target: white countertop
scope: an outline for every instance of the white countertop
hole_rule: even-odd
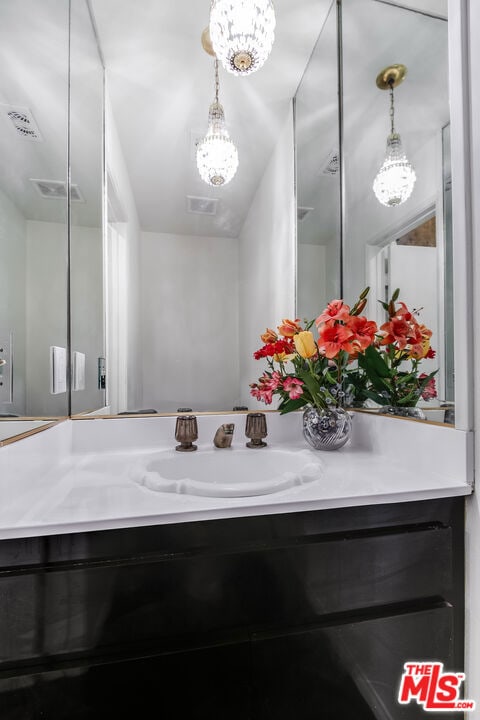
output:
[[[238,498],[208,497],[152,491],[132,479],[132,467],[155,457],[161,448],[174,448],[173,430],[175,418],[125,418],[66,421],[53,428],[0,450],[0,538],[25,537],[225,518],[306,511],[467,495],[472,492],[470,466],[471,434],[451,428],[357,413],[355,417],[352,441],[339,451],[320,453],[326,471],[320,479],[273,494]],[[266,453],[276,448],[308,451],[318,458],[318,451],[311,450],[302,437],[299,414],[281,417],[268,414],[269,429],[268,447],[251,453]],[[237,426],[232,449],[217,451],[235,453],[236,448],[244,447],[243,416],[206,416],[198,418],[200,436],[196,455],[212,447],[211,441],[201,442],[202,436],[213,438],[214,430],[223,422],[235,421]]]

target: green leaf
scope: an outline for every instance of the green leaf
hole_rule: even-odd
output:
[[[380,405],[385,405],[390,404],[390,399],[376,393],[370,390],[365,390],[364,393],[365,394],[367,398],[371,399]]]
[[[309,372],[305,371],[298,373],[299,378],[304,382],[307,389],[316,405],[318,399],[322,397],[319,391],[319,384],[318,380],[313,377]]]
[[[394,303],[397,300],[400,294],[400,290],[401,289],[397,288],[392,295],[391,299]]]
[[[302,408],[307,404],[305,398],[299,398],[295,399],[291,399],[285,400],[279,405],[279,410],[280,414],[285,414]]]
[[[372,346],[368,346],[363,355],[361,353],[358,357],[358,363],[365,371],[369,377],[371,372],[382,378],[391,378],[391,371],[387,364],[377,349]]]

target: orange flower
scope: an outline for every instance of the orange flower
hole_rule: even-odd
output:
[[[283,337],[292,338],[296,334],[303,330],[299,324],[299,318],[293,321],[289,319],[283,319],[281,325],[277,327],[279,332]]]
[[[364,316],[350,316],[347,322],[347,327],[353,332],[353,347],[360,351],[363,351],[373,343],[378,329],[376,324],[374,321],[370,321]]]
[[[416,342],[410,347],[409,357],[417,360],[425,358],[429,352],[430,348],[430,339],[432,335],[432,331],[422,324],[423,325],[417,324],[417,331]]]
[[[325,323],[319,330],[319,338],[318,345],[320,353],[329,359],[335,358],[341,350],[352,353],[353,349],[352,341],[354,337],[353,332],[346,326],[341,324]]]
[[[277,341],[278,337],[274,330],[267,328],[265,333],[260,336],[261,340],[266,344],[273,343]]]
[[[409,342],[411,335],[411,323],[410,323],[401,317],[393,316],[390,321],[383,324],[380,329],[383,334],[380,344],[385,345],[395,343],[400,350],[403,350]]]
[[[343,302],[343,300],[334,300],[329,303],[327,307],[315,321],[317,327],[323,323],[329,321],[340,320],[345,320],[349,317],[350,307]]]

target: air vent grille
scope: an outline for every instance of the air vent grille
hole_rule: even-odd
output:
[[[200,214],[213,216],[216,215],[218,199],[214,198],[191,196],[187,196],[187,213]]]
[[[299,222],[303,221],[304,219],[314,208],[310,207],[298,207],[297,210],[297,218]]]
[[[338,174],[340,166],[339,153],[338,149],[333,149],[329,154],[321,168],[321,174],[329,176],[334,176]]]
[[[24,139],[36,142],[42,142],[43,140],[42,136],[30,110],[27,108],[23,108],[8,106],[4,106],[7,116],[12,123],[14,128],[18,135]]]
[[[30,179],[36,188],[41,197],[45,199],[58,199],[63,200],[67,198],[67,183],[64,181],[59,181],[40,179]],[[72,183],[70,190],[70,197],[72,202],[84,202],[84,199],[78,185]]]

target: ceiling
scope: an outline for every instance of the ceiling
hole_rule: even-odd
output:
[[[195,163],[193,139],[206,133],[209,103],[214,99],[213,60],[202,48],[200,38],[209,18],[210,0],[91,0],[106,69],[108,90],[142,228],[147,231],[195,235],[237,237],[274,146],[279,130],[283,123],[332,0],[275,0],[276,36],[271,56],[258,72],[247,77],[235,77],[220,68],[220,100],[224,106],[228,129],[239,151],[239,168],[233,180],[223,188],[212,188],[199,179]],[[186,213],[186,195],[218,198],[216,217]]]
[[[206,132],[208,108],[213,96],[213,60],[201,49],[200,34],[208,22],[209,0],[90,0],[106,67],[108,90],[143,230],[194,235],[237,237],[311,54],[320,31],[331,33],[331,23],[324,26],[332,0],[275,0],[277,22],[275,43],[268,61],[257,73],[241,79],[221,70],[220,91],[229,130],[239,150],[240,165],[236,177],[224,188],[212,189],[198,177],[194,155],[194,140]],[[63,0],[11,0],[1,4],[0,55],[3,71],[0,86],[0,186],[12,199],[26,219],[66,222],[66,202],[41,198],[30,179],[65,180],[67,170],[68,4]],[[100,227],[101,133],[86,133],[94,113],[96,126],[101,128],[101,75],[90,29],[86,4],[73,2],[71,89],[76,102],[72,109],[72,180],[78,183],[85,202],[72,205],[72,218],[75,224]],[[371,77],[384,62],[382,58],[404,61],[412,49],[395,48],[394,34],[385,33],[384,21],[363,26],[369,37],[368,43],[354,32],[343,41],[346,48],[357,48],[362,60],[354,80],[363,99],[373,92],[371,107],[382,118],[386,99],[372,86]],[[334,51],[324,56],[310,81],[321,97],[308,115],[322,114],[325,127],[331,122],[325,96],[335,97],[336,89],[331,67]],[[29,109],[40,130],[40,143],[19,136],[5,112],[12,106]],[[404,97],[413,92],[420,96],[425,87],[420,55],[409,62],[409,77],[401,91]],[[216,217],[190,214],[186,211],[186,196],[218,198]],[[317,137],[310,153],[311,166],[316,169],[335,145],[330,128],[323,144]],[[447,0],[402,0],[399,5],[445,15]],[[392,11],[390,0],[371,0],[370,7],[378,7],[380,18]],[[434,102],[425,121],[429,123],[442,109]],[[395,9],[398,14],[415,17],[416,13]],[[352,95],[350,108],[360,107]],[[302,204],[315,205],[314,197]],[[332,188],[329,177],[324,184]]]
[[[343,87],[344,165],[345,169],[344,200],[348,237],[352,236],[352,225],[360,225],[365,239],[376,236],[403,212],[414,212],[418,205],[434,197],[437,190],[436,161],[426,149],[449,121],[447,22],[437,18],[446,7],[446,1],[426,0],[399,4],[385,0],[343,0]],[[299,205],[311,209],[298,224],[298,236],[301,243],[328,245],[339,241],[339,177],[322,173],[329,152],[338,147],[336,64],[330,58],[334,54],[335,20],[330,16],[323,29],[297,96],[297,196]],[[384,158],[386,139],[389,129],[389,94],[378,90],[375,80],[379,72],[392,63],[404,63],[408,70],[406,80],[395,90],[395,112],[396,128],[401,134],[407,156],[417,172],[417,183],[411,198],[402,208],[385,208],[378,203],[372,191],[373,180]],[[430,10],[436,17],[425,15]]]

